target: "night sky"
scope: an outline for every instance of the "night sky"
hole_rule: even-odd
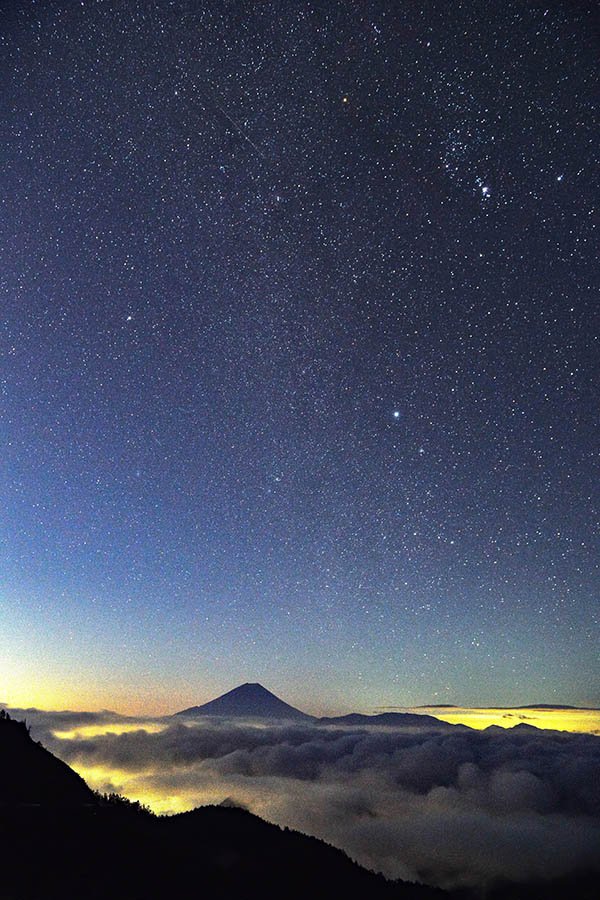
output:
[[[247,681],[258,681],[308,711],[433,703],[599,703],[598,654],[600,480],[598,442],[599,302],[594,204],[598,196],[598,40],[592,4],[573,2],[172,2],[153,0],[6,0],[0,14],[0,443],[0,699],[20,703],[174,711]]]

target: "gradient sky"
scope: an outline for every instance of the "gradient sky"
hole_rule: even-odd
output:
[[[201,702],[243,681],[259,681],[298,706],[321,712],[434,702],[499,705],[537,702],[600,705],[599,665],[598,273],[594,210],[598,195],[596,104],[599,84],[593,4],[563,2],[177,2],[12,0],[0,12],[0,207],[0,698],[10,703],[162,712]]]

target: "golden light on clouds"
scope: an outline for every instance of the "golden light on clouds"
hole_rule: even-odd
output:
[[[141,759],[138,766],[130,769],[114,768],[108,765],[87,764],[76,756],[69,762],[92,788],[102,793],[117,792],[133,801],[138,801],[158,814],[173,814],[188,811],[200,805],[221,803],[231,788],[230,779],[215,778],[206,767],[206,762],[195,759],[193,763],[164,768],[155,760]],[[600,710],[533,708],[488,708],[431,707],[414,709],[410,711],[434,716],[452,724],[463,724],[479,731],[493,725],[508,729],[523,723],[541,729],[600,734]],[[115,721],[102,724],[82,725],[69,730],[55,729],[53,736],[67,744],[75,741],[145,732],[152,735],[161,733],[169,727],[169,721],[139,719],[132,721]],[[248,798],[256,812],[260,797],[258,786],[259,778],[253,778],[253,788]],[[244,778],[235,780],[234,796],[245,801]],[[253,723],[254,727],[267,728],[269,723]],[[208,727],[208,721],[194,727]]]
[[[71,767],[85,780],[89,787],[101,793],[115,792],[133,801],[139,802],[151,809],[157,815],[170,815],[188,811],[201,805],[218,804],[224,799],[222,786],[216,783],[212,788],[205,785],[199,786],[195,789],[180,790],[176,793],[165,789],[161,782],[159,770],[152,768],[142,768],[136,771],[131,771],[99,765],[88,765],[78,762],[71,762]]]
[[[600,710],[545,708],[489,708],[433,707],[421,708],[412,711],[431,715],[443,721],[453,724],[463,724],[478,730],[494,725],[507,728],[523,723],[542,729],[556,730],[583,733],[593,733],[600,734]]]
[[[62,731],[58,730],[52,731],[55,737],[62,740],[71,740],[91,738],[107,734],[119,735],[132,732],[143,731],[150,733],[158,733],[162,731],[168,726],[164,723],[148,722],[122,723],[116,722],[108,724],[81,726],[75,729]]]

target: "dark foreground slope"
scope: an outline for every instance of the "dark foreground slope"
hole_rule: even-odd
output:
[[[172,817],[156,817],[139,806],[117,797],[103,798],[90,791],[78,775],[29,738],[26,727],[0,714],[0,842],[2,865],[0,872],[0,900],[178,900],[182,898],[304,898],[315,899],[360,897],[389,900],[479,900],[479,896],[464,892],[452,894],[418,885],[387,881],[353,863],[345,854],[316,839],[266,823],[245,810],[226,807],[206,807]],[[500,885],[485,900],[597,900],[596,879],[580,876],[550,885]]]
[[[320,841],[264,822],[245,810],[225,807],[208,807],[172,817],[157,817],[128,801],[98,797],[70,768],[32,741],[25,726],[4,716],[0,717],[0,844],[4,866],[0,872],[0,899],[5,900],[95,900],[99,898],[146,900],[195,897],[218,898],[322,897],[343,896],[358,890],[364,897],[394,900],[444,900],[445,893],[419,886],[393,884],[353,863],[346,855]]]
[[[74,900],[104,898],[146,900],[196,897],[217,898],[334,897],[359,892],[358,896],[395,900],[444,900],[445,893],[418,886],[394,885],[352,863],[343,853],[317,840],[273,826],[238,808],[207,807],[180,816],[160,818],[117,804],[98,807],[95,812],[83,809],[58,816],[48,811],[18,810],[8,819],[0,813],[0,843],[5,861],[0,897],[24,900]]]
[[[4,710],[0,710],[0,804],[13,803],[32,805],[49,804],[63,806],[86,804],[94,801],[94,795],[83,779],[68,766],[40,745],[32,740],[25,723],[16,721],[7,716]]]

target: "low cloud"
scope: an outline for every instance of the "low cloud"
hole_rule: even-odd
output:
[[[5,706],[13,717],[21,720],[25,719],[29,725],[33,726],[39,735],[49,736],[55,731],[67,731],[95,725],[105,725],[110,726],[120,722],[137,721],[125,716],[106,710],[92,712],[63,710],[59,711],[49,711],[32,708],[12,708]],[[1,708],[5,704],[0,704]]]
[[[553,877],[600,865],[600,740],[592,735],[542,731],[522,724],[513,729],[357,728],[344,728],[292,723],[262,725],[217,719],[188,720],[174,719],[133,720],[107,713],[52,713],[29,710],[12,712],[30,722],[33,736],[82,773],[100,790],[119,790],[162,811],[178,811],[209,802],[237,802],[269,820],[316,835],[340,847],[363,864],[390,877],[422,880],[445,887],[489,884],[501,877],[520,881]],[[97,733],[102,728],[117,730],[126,726],[124,733]],[[68,739],[56,737],[67,730],[77,735]]]

